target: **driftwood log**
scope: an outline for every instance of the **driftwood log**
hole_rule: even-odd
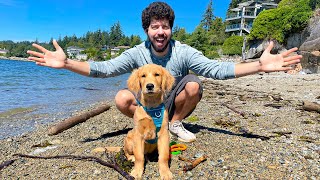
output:
[[[22,157],[26,158],[39,159],[67,159],[80,160],[84,160],[96,162],[104,166],[106,166],[115,170],[125,178],[128,180],[133,180],[134,178],[120,167],[115,161],[114,159],[110,161],[112,161],[113,162],[108,162],[101,159],[97,157],[91,156],[81,156],[69,155],[51,156],[37,156],[22,154],[14,154],[14,156]],[[13,162],[10,161],[15,161],[16,159],[8,161],[7,160],[4,167],[9,165],[13,163]]]
[[[187,165],[184,166],[183,169],[184,172],[192,170],[194,168],[199,164],[207,159],[208,158],[204,155],[200,157],[191,162],[191,164]]]
[[[48,135],[55,135],[76,125],[80,123],[84,122],[90,118],[97,115],[102,113],[105,111],[109,110],[111,106],[109,105],[103,105],[95,109],[84,113],[80,115],[69,118],[51,127],[48,132]]]
[[[307,111],[315,111],[319,113],[320,113],[320,104],[314,102],[304,101],[303,102],[303,109]]]
[[[13,160],[8,160],[0,164],[0,171],[6,167],[10,165],[16,161],[18,159],[11,159]]]

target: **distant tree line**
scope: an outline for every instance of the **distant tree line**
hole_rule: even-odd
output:
[[[94,32],[88,32],[80,38],[75,35],[71,36],[60,37],[56,40],[65,51],[68,46],[75,46],[86,49],[86,53],[95,55],[100,57],[95,59],[101,60],[103,51],[111,51],[106,47],[110,48],[122,45],[123,46],[128,46],[132,47],[142,42],[141,38],[137,35],[125,36],[122,31],[121,27],[120,22],[118,22],[111,26],[110,31],[104,31],[100,29]],[[0,48],[10,51],[5,55],[9,57],[13,56],[25,58],[28,57],[27,50],[34,49],[32,46],[32,43],[36,43],[41,45],[50,50],[54,50],[52,43],[52,38],[48,43],[44,42],[39,42],[36,40],[33,42],[28,41],[14,42],[9,40],[5,41],[0,41]]]

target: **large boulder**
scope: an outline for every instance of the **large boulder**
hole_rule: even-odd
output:
[[[314,16],[310,21],[309,25],[305,30],[309,35],[306,39],[302,44],[299,49],[302,51],[306,51],[310,52],[315,51],[319,51],[320,49],[320,9],[319,9],[315,11]]]
[[[301,61],[302,67],[306,70],[304,71],[309,71],[313,73],[320,73],[320,9],[317,9],[314,14],[313,18],[311,18],[309,25],[305,30],[304,29],[306,35],[307,34],[310,36],[307,36],[305,41],[303,42],[299,48],[300,51],[303,56],[303,58]]]
[[[299,53],[303,55],[303,59],[301,61],[302,66],[304,72],[309,73],[320,73],[320,9],[317,9],[314,14],[314,15],[310,20],[309,25],[300,33],[295,33],[289,36],[287,40],[286,47],[276,42],[275,43],[275,47],[272,53],[280,53],[288,49],[295,47],[299,47]],[[245,59],[254,59],[259,58],[264,50],[267,46],[268,41],[258,41],[251,43],[248,52],[245,53]]]
[[[260,41],[256,41],[250,44],[250,48],[249,49],[245,54],[245,59],[255,59],[260,57],[267,46],[268,46],[269,42],[270,41],[264,40],[258,40]],[[284,46],[275,41],[274,42],[274,49],[270,52],[274,54],[285,51],[286,50]]]

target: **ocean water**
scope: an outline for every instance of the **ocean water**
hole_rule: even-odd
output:
[[[94,78],[82,76],[75,73],[64,70],[38,66],[34,62],[5,60],[0,60],[0,139],[6,138],[19,135],[35,129],[37,125],[51,123],[71,116],[76,111],[86,108],[95,103],[103,101],[112,101],[117,91],[126,87],[126,81],[129,75],[128,73],[120,76],[109,78]]]

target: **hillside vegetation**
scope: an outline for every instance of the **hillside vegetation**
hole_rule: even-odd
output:
[[[285,43],[285,39],[286,40],[290,34],[300,32],[306,27],[314,9],[316,8],[317,2],[316,0],[283,0],[279,3],[278,8],[274,9],[266,10],[260,13],[258,17],[255,19],[251,33],[249,35],[249,40],[257,40],[272,39],[276,40],[281,43]]]

